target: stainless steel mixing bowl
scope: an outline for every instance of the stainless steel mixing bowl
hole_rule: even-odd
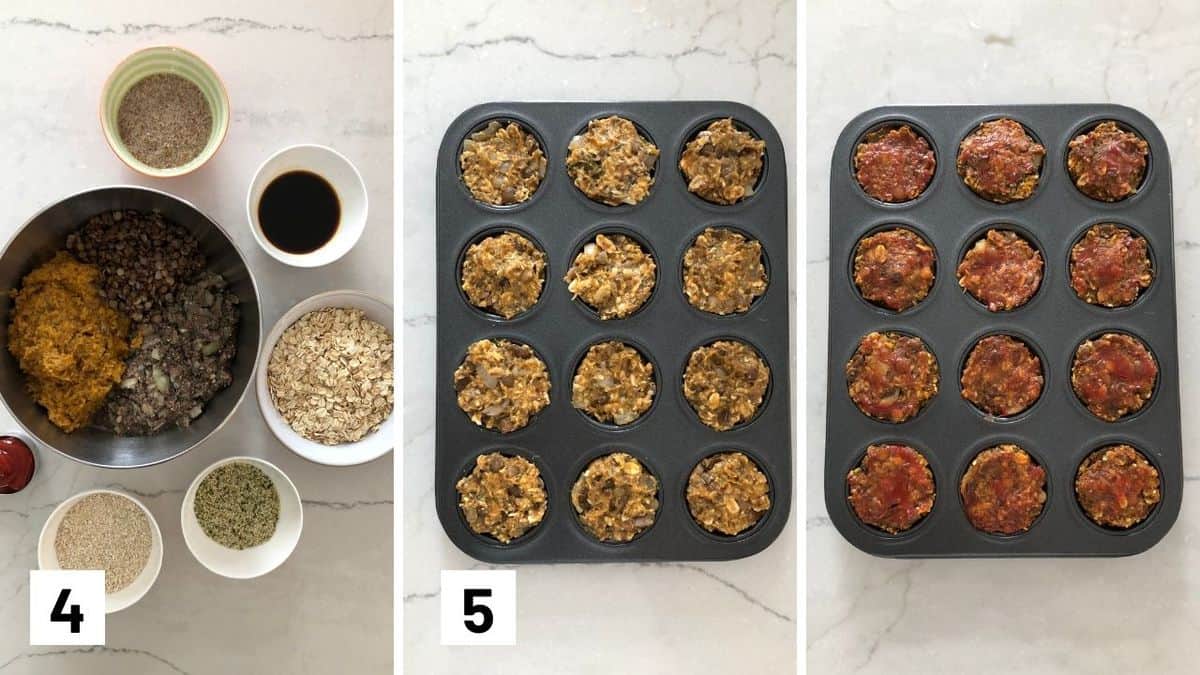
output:
[[[258,356],[262,331],[258,292],[248,265],[227,233],[214,221],[186,201],[164,192],[136,186],[111,186],[92,189],[71,195],[48,207],[26,222],[6,245],[0,260],[0,397],[21,426],[40,443],[78,461],[95,466],[114,468],[135,468],[165,462],[192,449],[221,427],[234,413],[250,385]],[[186,429],[173,428],[149,437],[121,437],[94,429],[82,429],[67,435],[50,422],[44,409],[37,405],[27,391],[24,376],[7,348],[9,320],[12,303],[8,290],[19,288],[22,277],[63,248],[67,235],[95,214],[118,209],[157,211],[195,234],[207,259],[209,269],[224,276],[232,292],[239,298],[241,315],[237,338],[237,352],[232,365],[233,384],[220,392],[205,406],[203,414]]]

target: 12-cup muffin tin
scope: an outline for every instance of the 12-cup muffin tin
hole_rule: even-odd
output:
[[[1171,173],[1166,143],[1154,123],[1136,110],[1116,105],[888,106],[861,113],[844,128],[833,151],[830,190],[830,294],[825,486],[827,511],[838,532],[860,549],[883,557],[1121,556],[1144,551],[1164,537],[1179,513],[1183,483],[1172,235]],[[866,417],[849,398],[845,369],[861,338],[872,331],[892,331],[920,337],[939,361],[939,393],[907,423],[891,424]],[[978,531],[966,520],[958,485],[972,459],[982,450],[1003,443],[1017,443],[1046,469],[1046,502],[1040,518],[1024,533],[1002,537]],[[927,457],[937,488],[932,512],[908,530],[895,536],[860,522],[848,503],[847,473],[859,463],[869,445],[891,442],[909,445]],[[1092,415],[1075,396],[1069,378],[1075,351],[1080,342],[1107,332],[1129,332],[1146,343],[1160,366],[1157,387],[1150,401],[1137,413],[1110,424]],[[984,122],[1004,117],[1018,120],[1046,150],[1038,187],[1029,199],[1000,206],[975,195],[962,181],[954,166],[960,141]],[[1130,307],[1112,309],[1086,304],[1070,288],[1068,264],[1071,247],[1091,225],[1113,221],[1146,238],[1154,268],[1153,282]],[[1161,501],[1144,521],[1124,531],[1093,524],[1076,501],[1073,482],[1081,461],[1095,449],[1124,442],[1140,450],[1161,473]],[[861,237],[897,224],[914,230],[936,249],[936,275],[930,295],[914,307],[894,313],[862,299],[851,274],[856,246]],[[1027,411],[1011,419],[990,418],[962,398],[959,380],[967,353],[979,338],[994,333],[1014,334],[1029,344],[1042,361],[1044,384],[1040,398]],[[1001,224],[1025,236],[1041,252],[1044,262],[1042,286],[1028,303],[1008,312],[991,312],[958,286],[955,270],[966,250],[990,228]],[[860,188],[852,169],[854,148],[868,131],[893,123],[907,124],[926,139],[937,154],[936,172],[925,192],[910,202],[889,205],[872,199]],[[1108,119],[1138,134],[1149,143],[1148,168],[1139,191],[1123,201],[1104,203],[1085,196],[1072,183],[1065,164],[1069,140]]]
[[[759,552],[778,536],[790,513],[791,481],[788,288],[787,183],[783,147],[771,122],[750,107],[730,102],[536,102],[481,104],[462,113],[445,132],[437,160],[437,230],[436,505],[440,521],[451,540],[470,556],[491,563],[737,559]],[[452,377],[471,343],[486,338],[507,338],[530,345],[547,365],[551,381],[550,402],[526,427],[505,435],[475,425],[458,406]],[[575,187],[564,169],[568,143],[594,119],[614,115],[629,119],[661,150],[649,196],[635,206],[610,207],[590,200]],[[548,509],[540,525],[507,545],[469,530],[458,506],[457,481],[472,469],[476,456],[489,451],[524,456],[538,466],[548,494]],[[613,544],[596,541],[580,525],[570,501],[570,489],[590,461],[613,451],[628,451],[659,479],[659,511],[654,525],[630,542]],[[723,433],[704,426],[682,395],[682,376],[691,351],[723,338],[736,338],[753,346],[769,366],[772,380],[755,419]],[[690,306],[682,289],[682,257],[697,235],[710,226],[730,226],[762,242],[769,286],[746,313],[721,317]],[[535,242],[547,255],[546,281],[538,304],[508,321],[469,305],[459,287],[459,263],[464,249],[488,233],[515,230]],[[577,253],[598,231],[630,234],[655,258],[657,283],[646,305],[629,317],[604,321],[569,293],[563,277]],[[529,201],[497,208],[475,200],[461,181],[458,160],[463,139],[492,120],[517,122],[538,138],[548,163],[545,178]],[[575,368],[589,346],[612,338],[634,345],[653,363],[657,386],[653,408],[625,428],[600,424],[572,406],[571,391]],[[684,501],[688,475],[702,458],[725,450],[743,451],[757,463],[770,482],[772,508],[755,526],[735,537],[709,533],[694,522]],[[686,142],[712,121],[728,117],[766,142],[764,165],[755,195],[731,206],[713,205],[690,193],[677,164]]]

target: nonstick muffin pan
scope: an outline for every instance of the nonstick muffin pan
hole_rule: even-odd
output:
[[[1125,106],[1087,105],[888,106],[867,111],[847,124],[833,151],[830,190],[830,296],[825,491],[828,514],[839,532],[855,546],[874,555],[898,557],[1122,556],[1144,551],[1164,537],[1179,513],[1183,483],[1172,233],[1172,185],[1167,147],[1159,130],[1146,116]],[[861,338],[872,331],[892,331],[920,337],[936,357],[940,370],[939,392],[914,419],[898,424],[877,421],[861,413],[848,394],[845,369]],[[1047,500],[1040,516],[1024,533],[1002,536],[979,532],[967,520],[959,493],[960,481],[976,453],[1002,443],[1017,443],[1045,468]],[[894,536],[859,521],[848,502],[847,474],[858,465],[869,445],[895,441],[915,448],[927,457],[937,488],[932,512],[908,530]],[[1071,388],[1071,368],[1077,345],[1104,332],[1131,333],[1151,349],[1159,368],[1157,387],[1148,403],[1137,413],[1116,422],[1103,422],[1084,407]],[[987,120],[1013,118],[1047,149],[1038,186],[1029,199],[1002,205],[981,199],[964,184],[954,166],[960,141]],[[1112,309],[1084,303],[1070,287],[1068,262],[1071,248],[1089,226],[1106,222],[1121,224],[1147,239],[1154,270],[1153,282],[1130,307]],[[1075,499],[1074,480],[1081,461],[1095,449],[1124,442],[1140,450],[1159,471],[1161,499],[1144,521],[1126,530],[1104,528],[1091,521]],[[856,246],[861,237],[896,224],[913,229],[936,249],[936,277],[929,296],[914,307],[897,313],[864,301],[851,278]],[[1025,412],[1010,419],[987,416],[962,397],[959,380],[968,351],[981,336],[1004,332],[1022,338],[1042,360],[1044,384],[1040,398]],[[992,312],[959,287],[955,270],[964,253],[990,226],[1009,225],[1040,249],[1044,263],[1042,286],[1027,304],[1007,312]],[[938,157],[934,177],[925,192],[910,202],[889,205],[867,196],[853,174],[853,153],[862,136],[889,122],[907,124],[927,139]],[[1069,140],[1107,119],[1135,132],[1149,143],[1149,162],[1140,190],[1122,201],[1107,203],[1085,197],[1072,183],[1065,163]]]
[[[754,109],[730,102],[540,102],[483,104],[465,111],[449,127],[440,146],[437,167],[437,350],[435,495],[439,518],[451,541],[472,557],[489,562],[596,562],[736,559],[759,552],[780,534],[790,511],[792,458],[790,448],[787,187],[783,146],[772,124]],[[484,338],[506,338],[530,345],[546,363],[551,381],[550,403],[523,429],[503,434],[475,425],[457,404],[453,375],[471,343]],[[617,114],[632,121],[661,150],[649,196],[638,205],[611,207],[589,200],[573,185],[564,167],[568,144],[593,119]],[[540,525],[507,545],[469,530],[459,508],[456,482],[472,469],[476,455],[492,451],[525,456],[538,466],[548,494],[548,510]],[[571,487],[591,460],[613,451],[630,452],[659,479],[659,511],[654,525],[628,543],[610,544],[593,539],[580,525],[570,501]],[[723,338],[736,338],[753,346],[771,369],[771,384],[754,420],[721,433],[703,425],[682,394],[683,373],[691,350]],[[682,289],[682,257],[697,235],[708,226],[729,226],[761,241],[769,279],[766,292],[745,313],[721,317],[691,307]],[[545,285],[536,306],[509,321],[469,305],[459,287],[459,265],[465,248],[487,234],[508,229],[520,232],[540,246],[548,258]],[[645,306],[625,319],[603,320],[570,293],[562,279],[578,251],[599,231],[630,234],[652,254],[657,266],[657,284]],[[520,204],[498,208],[476,201],[461,181],[458,158],[463,139],[492,120],[515,121],[537,137],[548,160],[546,174],[533,197]],[[600,424],[571,405],[574,369],[590,344],[616,338],[638,348],[653,364],[657,383],[654,405],[639,420],[623,427]],[[725,449],[748,454],[769,478],[772,508],[749,530],[733,537],[703,531],[692,519],[684,498],[688,476],[699,460]],[[735,205],[715,205],[691,194],[677,164],[686,142],[712,121],[728,117],[766,142],[763,170],[755,194]]]

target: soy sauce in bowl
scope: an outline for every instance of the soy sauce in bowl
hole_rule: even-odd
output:
[[[263,191],[258,207],[258,219],[262,232],[270,243],[282,251],[293,254],[304,254],[316,251],[331,241],[337,232],[341,216],[341,205],[336,191],[324,177],[310,171],[297,170],[284,173],[273,179]]]

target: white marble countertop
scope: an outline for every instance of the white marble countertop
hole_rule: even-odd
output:
[[[290,305],[314,293],[334,288],[360,288],[390,299],[392,287],[392,0],[359,0],[349,8],[329,3],[308,3],[303,10],[264,0],[223,0],[183,5],[152,0],[85,4],[13,0],[0,9],[0,231],[1,241],[44,205],[82,188],[111,183],[144,184],[174,193],[196,204],[232,232],[258,279],[265,328],[271,326]],[[159,467],[124,471],[94,469],[43,451],[34,484],[19,494],[0,496],[0,674],[139,673],[153,675],[231,672],[390,673],[392,664],[392,456],[345,470],[307,463],[278,443],[263,424],[251,391],[229,424],[202,447]],[[108,617],[106,648],[28,648],[28,570],[34,565],[38,532],[53,507],[73,493],[99,486],[114,486],[140,496],[157,518],[166,543],[163,568],[155,587],[137,605]],[[163,181],[143,180],[120,164],[103,141],[96,116],[99,90],[111,67],[132,50],[161,42],[189,47],[211,63],[226,81],[234,114],[226,143],[210,163],[189,177]],[[276,149],[299,141],[327,144],[346,154],[360,168],[370,192],[371,215],[364,239],[343,261],[317,271],[293,270],[273,261],[254,243],[245,216],[245,193],[256,166]],[[183,492],[199,470],[216,460],[234,454],[252,454],[277,463],[294,480],[305,502],[305,530],[296,551],[280,569],[254,581],[230,581],[208,572],[191,556],[180,535],[179,512]],[[7,413],[0,411],[0,431],[15,427]]]
[[[1169,145],[1174,176],[1175,252],[1181,344],[1200,328],[1200,317],[1191,301],[1200,291],[1200,169],[1200,130],[1195,123],[1200,101],[1200,6],[1191,1],[1050,3],[1034,0],[983,4],[925,0],[880,0],[861,3],[850,17],[840,2],[821,0],[808,5],[808,339],[807,576],[807,662],[811,673],[1101,672],[1194,672],[1200,656],[1200,507],[1193,492],[1200,479],[1199,427],[1190,415],[1183,415],[1183,433],[1187,488],[1180,517],[1171,532],[1148,553],[1124,559],[960,560],[893,561],[870,557],[845,542],[826,519],[822,491],[828,255],[828,170],[833,144],[842,127],[859,111],[889,103],[1115,102],[1138,108],[1157,122]],[[1200,392],[1200,361],[1195,345],[1182,344],[1180,356],[1183,400],[1194,400]]]
[[[405,105],[404,248],[406,257],[404,322],[406,354],[430,354],[435,348],[434,238],[434,166],[437,147],[448,124],[465,108],[489,100],[570,99],[729,99],[753,105],[771,119],[782,136],[794,168],[795,21],[793,3],[764,1],[605,0],[583,4],[526,1],[450,3],[424,0],[405,4]],[[413,673],[470,672],[515,673],[541,672],[608,673],[617,659],[623,672],[790,672],[795,662],[795,523],[763,553],[745,560],[719,564],[573,565],[518,567],[518,643],[516,647],[438,647],[439,570],[483,567],[456,549],[443,532],[434,511],[433,360],[409,358],[405,366],[405,666]]]

